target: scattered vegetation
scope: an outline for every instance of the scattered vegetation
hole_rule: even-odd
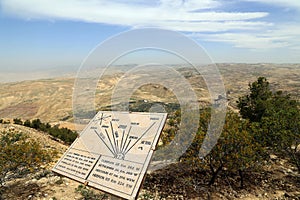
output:
[[[154,197],[151,193],[147,192],[144,193],[140,195],[139,194],[139,198],[143,199],[144,200],[149,200],[154,199]]]
[[[38,173],[33,177],[38,180],[44,177],[48,177],[46,176],[49,175],[52,173],[51,170],[46,169],[44,170],[43,170],[39,173]]]
[[[44,123],[39,119],[35,119],[31,121],[29,120],[24,121],[24,123],[20,118],[16,118],[14,119],[13,120],[14,124],[23,125],[27,127],[33,128],[47,133],[54,137],[59,139],[68,144],[70,144],[77,138],[78,134],[75,132],[67,128],[59,128],[58,125],[52,126],[48,123]],[[2,120],[0,123],[4,123],[6,122]]]
[[[42,148],[39,143],[29,138],[26,134],[22,133],[6,132],[2,132],[0,135],[0,186],[8,179],[17,177],[34,171],[41,165],[50,162],[54,152],[50,152]]]
[[[23,125],[23,123],[21,119],[20,118],[17,118],[13,119],[13,122],[14,124]]]
[[[10,124],[10,121],[8,120],[0,119],[0,123],[3,124]]]
[[[180,109],[180,104],[176,103],[170,103],[158,102],[154,102],[146,100],[133,100],[129,103],[128,108],[130,112],[162,112],[161,108],[165,109],[164,110],[163,112],[173,113],[174,112]],[[116,105],[103,107],[99,110],[106,111],[111,111],[113,106],[117,108],[125,105],[121,104],[121,103]],[[77,116],[83,116],[82,111],[81,113],[80,111],[81,115],[78,114]],[[97,113],[93,113],[89,112],[93,116]],[[156,108],[157,106],[161,106],[157,109]]]
[[[74,190],[77,192],[81,194],[82,196],[81,200],[100,200],[108,198],[106,194],[97,194],[91,189],[90,189],[87,187],[81,184]]]

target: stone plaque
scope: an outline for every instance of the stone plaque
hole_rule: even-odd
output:
[[[100,111],[90,122],[54,167],[53,171],[73,179],[90,186],[97,188],[101,190],[126,199],[135,199],[137,195],[150,162],[161,132],[165,123],[167,114],[163,113],[136,113],[120,112]]]

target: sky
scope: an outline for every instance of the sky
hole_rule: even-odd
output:
[[[300,63],[300,0],[150,0],[133,0],[129,1],[119,0],[0,0],[0,71],[20,71],[59,68],[78,68],[87,55],[100,43],[117,34],[134,29],[151,27],[177,31],[194,40],[205,49],[208,54],[215,63],[233,62],[242,63]]]

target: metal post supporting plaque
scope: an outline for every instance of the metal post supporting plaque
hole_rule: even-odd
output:
[[[101,190],[108,193],[112,194],[111,199],[118,199],[112,195],[127,199],[135,199],[137,196],[151,159],[153,153],[166,120],[167,113],[140,113],[118,112],[100,111],[90,122],[54,167],[53,171],[85,184]]]

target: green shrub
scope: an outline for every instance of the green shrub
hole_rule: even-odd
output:
[[[285,93],[281,91],[277,91],[271,92],[267,79],[261,76],[258,80],[249,85],[250,93],[239,98],[238,105],[242,117],[251,121],[257,130],[255,136],[257,141],[259,141],[264,147],[268,147],[272,153],[279,154],[285,157],[289,157],[291,161],[298,169],[300,172],[300,152],[298,148],[300,144],[300,105],[298,101],[292,99],[291,95]]]
[[[23,123],[21,119],[19,118],[15,118],[14,120],[13,118],[14,124],[23,125]]]
[[[34,176],[34,178],[38,180],[42,178],[47,176],[52,173],[52,171],[47,169],[48,170],[43,170],[42,172],[37,174],[37,175]]]
[[[27,172],[33,171],[42,164],[50,162],[54,152],[50,152],[43,149],[39,143],[29,138],[24,133],[2,132],[0,135],[0,185],[2,185],[4,181],[11,177],[7,177],[8,172],[12,178],[18,176]]]
[[[74,190],[77,192],[81,194],[82,196],[81,200],[99,200],[103,199],[108,195],[104,194],[95,194],[92,190],[85,186],[81,184]]]
[[[204,169],[210,171],[211,174],[209,184],[213,184],[220,173],[225,170],[232,173],[239,174],[241,187],[244,187],[244,171],[246,170],[251,171],[251,169],[259,167],[265,154],[259,142],[255,140],[254,136],[251,131],[251,124],[247,121],[241,120],[237,114],[230,111],[227,113],[225,123],[220,137],[217,143],[205,158],[199,159],[199,150],[205,138],[210,118],[210,110],[206,110],[205,112],[201,113],[199,130],[193,142],[182,158],[182,160],[190,164],[196,164],[196,166],[200,166]]]
[[[47,133],[54,137],[59,139],[63,141],[68,144],[70,144],[77,138],[78,134],[75,132],[67,128],[60,128],[57,126],[53,126],[53,127],[48,123],[44,123],[39,119],[35,119],[31,121],[30,120],[26,120],[24,123],[24,126],[30,127]]]
[[[24,123],[23,125],[27,127],[31,127],[31,123],[30,120],[27,119]]]

